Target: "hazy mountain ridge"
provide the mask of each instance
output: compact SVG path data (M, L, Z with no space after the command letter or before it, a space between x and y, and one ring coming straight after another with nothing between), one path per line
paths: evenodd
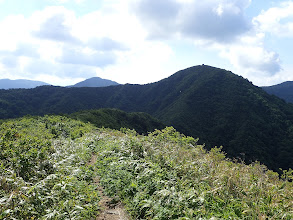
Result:
M68 87L105 87L107 86L120 85L116 82L111 80L103 79L99 77L94 77L90 78Z
M200 139L199 143L206 143L207 148L223 145L225 151L229 157L239 157L248 162L258 160L276 170L280 167L286 169L293 166L292 162L293 154L293 108L277 97L269 95L262 89L255 86L247 80L228 71L210 66L202 65L182 70L167 78L155 83L144 85L123 85L95 88L67 88L48 86L40 87L29 90L1 91L0 96L0 110L1 118L16 117L28 114L39 115L51 113L70 113L85 109L116 108L130 112L146 112L157 118L167 125L172 125L181 132Z
M16 89L21 88L28 89L38 87L38 86L49 85L49 84L44 82L38 81L29 80L21 79L16 80L4 79L0 79L0 89Z
M28 89L35 88L39 86L40 86L51 85L45 82L31 80L21 79L16 80L6 79L0 79L0 89ZM109 86L120 85L116 82L111 80L103 79L99 77L93 77L77 83L73 85L66 87L104 87Z
M293 81L285 81L287 82L283 82L283 83L271 86L262 87L264 90L270 94L272 94L278 96L280 98L284 99L286 102L293 103Z

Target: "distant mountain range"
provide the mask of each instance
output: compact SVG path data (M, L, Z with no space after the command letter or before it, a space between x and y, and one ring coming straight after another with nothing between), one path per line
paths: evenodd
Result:
M145 112L155 117L165 124L174 126L179 131L187 135L200 138L199 143L205 143L205 147L209 149L214 146L221 146L229 158L239 158L247 162L251 162L257 160L275 170L293 168L293 107L278 97L270 95L261 88L255 86L250 82L242 77L236 75L229 71L205 65L201 65L179 71L171 76L158 82L145 85L122 85L94 88L69 88L50 86L45 86L27 90L0 90L0 118L20 117L27 114L34 115L69 113L87 109L116 108L128 112Z
M88 79L87 79L76 84L72 86L68 86L71 87L103 87L115 85L119 85L118 83L110 80L99 78L101 77L93 77Z
M264 90L270 94L276 95L277 96L285 100L286 102L293 103L293 81L287 81L280 84L274 85L272 86L262 87Z
M4 79L0 79L0 89L12 89L23 88L25 89L34 88L38 86L46 85L50 85L46 83L45 82L29 80L20 79L16 80Z
M0 79L0 89L20 89L18 88L28 89L38 87L38 86L49 85L48 83L43 82L39 81L27 80L22 79L16 80L4 79ZM103 87L115 85L119 85L118 83L110 80L99 78L101 77L93 77L91 78L90 78L75 84L76 85L68 86L69 87Z

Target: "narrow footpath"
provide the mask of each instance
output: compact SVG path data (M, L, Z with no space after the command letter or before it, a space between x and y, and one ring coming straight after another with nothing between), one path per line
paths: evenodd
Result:
M104 195L103 191L104 191L102 186L99 183L99 179L97 176L94 180L95 184L98 186L98 190L101 197L99 204L101 211L99 215L97 216L96 220L130 220L130 219L122 204L120 202L116 202L111 198L105 195ZM96 155L92 155L91 162L90 160L89 165L91 165L95 164L97 159Z

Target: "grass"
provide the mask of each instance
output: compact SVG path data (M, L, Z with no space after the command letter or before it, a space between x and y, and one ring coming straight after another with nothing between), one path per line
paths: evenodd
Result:
M203 145L198 145L196 139L184 136L171 127L155 131L145 136L139 135L133 130L126 129L114 130L102 128L98 129L89 124L59 116L46 116L33 118L24 118L6 121L0 125L0 219L94 219L99 212L99 196L92 178L98 175L106 194L112 197L114 201L122 201L133 219L277 219L293 219L293 195L292 170L284 171L281 177L276 173L257 162L249 165L227 159L219 147L206 152ZM97 162L93 165L87 164L93 154L97 154Z
M140 136L130 132L123 134L119 132L107 131L104 138L97 142L98 161L97 165L101 178L101 182L109 195L123 200L131 214L137 219L293 219L293 187L292 182L279 179L278 174L271 171L258 163L248 165L226 159L220 148L214 148L207 153L202 146L196 144L196 140L181 135L172 128L167 128L162 131L157 131L146 136Z
M62 117L53 116L41 118L27 118L12 120L1 125L0 130L0 207L0 219L90 219L96 216L99 210L98 202L100 198L92 181L94 173L93 168L87 165L87 162L91 156L91 150L86 146L87 140L83 134L93 130L92 126L88 125Z

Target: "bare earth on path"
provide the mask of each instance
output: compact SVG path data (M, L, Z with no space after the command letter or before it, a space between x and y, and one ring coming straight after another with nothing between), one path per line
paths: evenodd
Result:
M119 201L118 203L116 202L111 198L105 195L104 196L103 189L99 183L99 179L97 176L95 179L94 177L94 181L98 186L98 190L101 197L99 204L101 211L99 215L97 216L96 220L130 220L130 219L122 204ZM90 161L89 165L93 165L96 161L97 158L96 155L92 155L91 161Z

